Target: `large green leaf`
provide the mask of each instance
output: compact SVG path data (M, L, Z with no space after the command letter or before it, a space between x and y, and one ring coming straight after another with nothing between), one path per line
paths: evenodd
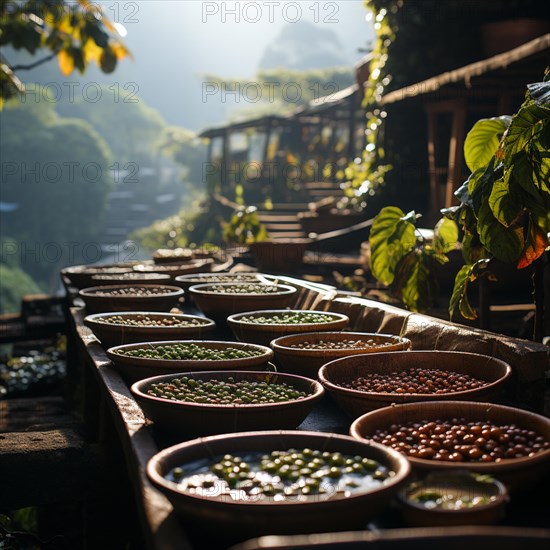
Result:
M477 314L470 304L468 299L467 292L469 283L474 282L479 276L481 271L486 269L490 260L488 259L483 259L473 264L466 264L460 269L456 276L453 290L449 306L449 311L450 319L452 319L457 308L464 319L473 320L477 318Z
M509 186L519 185L521 188L538 201L540 201L541 196L533 180L533 167L526 151L521 151L514 155L511 167L511 173L509 177Z
M473 204L471 196L469 192L469 184L470 180L475 174L471 174L467 181L464 182L454 193L455 197L458 199L461 204L464 204L473 208ZM480 176L482 173L481 169L478 175Z
M537 188L543 193L550 195L550 152L544 149L540 146L533 145L531 148L531 154L533 174L533 181Z
M540 257L545 251L549 244L547 232L540 228L534 219L530 216L525 242L525 247L517 265L517 269L522 269L530 265Z
M473 264L482 259L486 258L488 254L486 250L480 242L478 234L466 231L462 241L462 253L464 260L467 264Z
M478 170L472 174L468 180L468 190L472 200L472 207L476 216L478 216L481 205L486 202L491 193L494 182L502 177L504 168L502 163L496 164L496 159L492 158L488 165L483 169Z
M422 251L414 251L405 258L399 267L403 274L404 283L401 289L401 297L404 304L409 310L417 312L424 312L432 306L433 302L433 297L437 291L437 280L433 275L429 267L429 257L425 255Z
M398 207L384 207L374 219L369 238L371 253L370 265L373 276L382 283L388 285L394 281L396 267L400 260L413 249L416 243L415 226L412 222L415 218L414 212L405 215Z
M442 218L436 225L434 229L434 249L440 253L447 253L453 250L457 247L458 239L458 226L453 220L446 218Z
M467 166L473 172L485 166L495 154L499 146L501 138L506 130L510 125L511 117L507 116L503 116L483 119L476 122L466 137L464 145L464 155Z
M513 158L516 153L523 151L527 148L532 138L543 129L543 120L550 118L550 107L544 107L532 102L525 102L518 112L513 118L503 142L504 162L506 167L513 163Z
M523 204L522 195L515 186L509 187L509 177L512 170L508 170L502 178L494 182L492 190L488 200L489 205L494 215L500 223L506 227L510 227L520 214L523 208Z
M521 228L512 227L508 228L501 224L494 216L488 202L484 202L479 210L478 221L478 229L480 240L486 249L496 258L504 262L512 263L516 261L520 256L524 246L523 235Z
M536 103L540 105L546 105L550 104L550 82L537 82L539 83L528 84L527 87L531 96Z

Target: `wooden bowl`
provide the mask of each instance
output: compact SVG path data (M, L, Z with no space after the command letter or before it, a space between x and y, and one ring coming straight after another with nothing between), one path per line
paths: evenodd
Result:
M345 412L354 417L375 409L389 406L394 403L406 403L422 401L447 401L451 400L478 401L493 401L497 399L505 382L511 375L511 367L503 361L488 356L465 352L443 351L398 351L393 352L350 356L332 361L321 368L319 372L319 377L324 387ZM480 380L488 382L486 386L466 391L437 394L420 394L406 393L402 394L367 392L345 388L341 386L369 373L382 373L399 372L412 366L471 375Z
M175 284L182 287L187 294L191 286L203 284L241 282L258 282L262 276L261 274L253 272L235 273L214 273L209 272L205 273L201 273L182 275L175 278Z
M178 247L180 248L168 249L164 248L155 250L152 255L153 262L157 264L167 264L165 263L182 264L192 260L197 259L192 249Z
M393 424L400 425L404 423L463 418L467 421L477 421L488 420L498 424L514 424L523 429L533 430L550 442L550 419L534 413L511 407L495 404L458 401L429 401L396 405L372 411L356 419L351 426L350 432L353 437L362 440L369 440L376 430L389 428ZM499 462L443 462L413 457L408 457L412 467L416 472L466 470L489 475L498 479L507 485L509 490L520 491L529 488L550 471L550 448L530 457L503 459Z
M201 340L181 341L181 343L199 344L212 349L219 349L236 348L246 350L254 350L262 352L261 355L239 359L209 360L173 360L150 358L144 358L121 355L120 350L134 349L143 347L178 343L180 341L165 341L149 343L145 342L113 347L107 350L107 355L125 380L132 383L147 378L159 375L198 371L212 371L261 370L267 367L273 356L272 350L267 347L236 342Z
M104 348L108 348L125 344L144 342L167 341L165 340L203 339L207 334L215 329L215 324L212 320L202 317L191 315L151 312L117 312L88 315L84 320L85 325L89 327L101 343ZM187 321L195 320L201 325L184 326L180 327L174 326L163 326L155 325L135 326L118 323L108 323L104 320L115 316L119 316L128 319L133 319L147 317L151 319L169 319Z
M242 539L265 534L290 534L363 528L368 520L382 511L411 471L407 460L398 453L379 445L358 441L346 436L304 431L263 431L238 434L227 434L193 440L170 447L155 455L147 464L147 474L152 483L169 498L177 512L189 522L213 533L213 525L220 538L235 537ZM326 451L339 452L374 459L393 470L396 474L382 486L373 490L355 493L343 498L335 497L324 500L274 502L268 501L247 502L191 495L180 490L177 485L164 477L172 468L201 459L222 456L227 453L267 452L305 447Z
M207 316L221 322L225 322L226 318L230 315L237 313L262 309L268 309L283 308L291 304L297 290L293 286L277 284L277 291L269 294L250 293L246 294L238 294L218 292L212 290L213 286L225 288L235 287L235 283L222 283L214 285L206 284L198 285L194 285L189 288L189 293L192 297L197 307Z
M95 275L91 277L92 284L88 286L98 286L124 284L126 285L131 284L170 284L171 278L169 274L155 273L142 273L134 271L116 274L105 274Z
M337 313L327 312L314 312L332 318L326 322L320 323L286 324L267 323L262 324L252 322L242 319L245 318L272 317L276 315L288 313L304 313L304 310L279 310L265 310L245 312L229 316L227 322L237 339L241 341L250 342L259 344L269 346L272 340L276 339L284 335L308 332L315 330L319 332L341 330L347 326L349 322L349 318L345 315Z
M101 274L111 274L111 275L128 273L133 271L132 265L121 265L115 264L99 265L91 264L89 265L81 265L68 267L61 270L61 276L69 280L70 285L80 290L89 287L96 286L92 280L93 276Z
M211 270L214 260L210 258L208 259L200 259L179 263L150 263L144 262L133 267L134 271L144 273L159 273L171 275L170 276L173 282L177 276L186 274L199 273Z
M323 365L337 358L350 356L356 354L376 353L390 351L400 351L410 349L411 343L409 339L391 335L355 332L311 332L307 333L283 336L271 342L271 346L275 353L275 357L282 371L307 376L311 378L317 378L319 370ZM316 343L320 341L329 342L338 342L343 340L358 340L365 341L374 340L375 344L368 348L332 349L305 349L291 347L305 342Z
M490 525L498 523L504 518L506 504L509 498L507 489L501 482L488 476L480 476L464 471L455 472L436 472L429 474L424 479L412 483L399 492L398 498L405 521L411 526L420 527L468 525ZM438 493L443 496L452 497L470 498L478 496L492 498L490 502L460 509L447 509L440 507L431 508L413 498L415 494L421 493L426 491Z
M177 306L179 299L184 296L184 291L178 287L166 285L128 284L122 285L106 285L86 288L79 291L79 297L85 302L87 313L94 313L132 311L168 311L173 307ZM137 287L151 290L162 289L168 291L164 293L142 296L137 294L120 296L111 296L105 293L116 290L123 289L130 287Z
M307 397L297 400L268 404L206 404L176 401L152 396L146 393L152 384L174 380L174 375L152 377L132 384L131 390L140 405L151 420L162 429L183 436L202 436L223 433L267 429L293 429L300 425L317 402L322 398L324 391L319 383L306 378L291 375L267 372L243 371L207 372L187 372L185 376L205 381L214 380L227 381L231 376L235 381L264 382L271 384L284 383L306 393Z

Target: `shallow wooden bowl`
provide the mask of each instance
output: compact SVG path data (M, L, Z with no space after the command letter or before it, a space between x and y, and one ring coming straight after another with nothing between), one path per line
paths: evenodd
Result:
M287 313L303 313L305 310L265 310L245 312L229 316L227 322L237 339L241 341L256 343L268 346L272 341L284 335L308 332L315 330L319 332L341 330L347 326L349 322L349 318L345 315L337 313L320 311L315 313L322 314L333 318L329 321L322 323L284 324L269 323L261 324L243 320L244 317L267 317Z
M190 287L194 285L231 282L250 282L254 283L260 281L262 275L254 272L234 273L217 273L208 272L204 273L201 273L182 275L175 278L175 283L186 291L186 294L188 292Z
M280 366L280 370L313 378L317 378L319 370L325 364L338 358L359 354L376 353L392 351L401 351L409 349L411 345L410 340L396 336L383 334L352 332L311 332L309 333L283 336L271 342L271 346L274 351L277 362ZM305 342L316 343L320 341L329 342L337 342L343 340L357 340L366 341L373 340L377 344L367 348L337 349L324 349L320 350L296 348L291 346Z
M397 494L405 521L410 525L416 527L471 525L490 525L498 523L504 518L506 504L509 499L506 487L498 480L485 476L480 476L464 471L459 472L437 472L430 474L423 479L412 483ZM442 495L460 495L470 498L477 496L492 498L490 502L469 507L465 507L458 509L430 508L411 497L418 491L435 491Z
M201 436L232 432L238 432L254 430L293 429L300 425L317 402L322 398L324 391L319 383L309 379L292 375L269 372L243 371L207 372L185 372L185 376L204 381L213 379L226 382L231 376L235 381L264 382L271 384L284 383L306 393L307 397L297 400L268 404L213 404L184 402L155 397L146 393L153 383L168 382L181 376L168 375L149 378L132 384L131 390L136 399L147 415L159 427L172 433L184 436Z
M497 399L506 381L511 375L511 367L503 361L488 356L465 352L443 351L398 351L394 352L350 356L329 362L320 369L319 378L327 391L347 413L354 417L375 409L386 407L394 403L406 403L424 401L462 400L467 401L492 401ZM412 366L435 370L450 371L469 375L488 382L487 386L466 391L441 394L418 394L408 393L400 394L368 392L344 388L341 384L350 382L369 373L382 373L399 372Z
M118 312L125 311L168 311L173 307L177 306L179 299L183 297L184 292L181 288L167 285L124 284L122 285L106 285L86 288L79 291L79 296L84 302L88 313ZM144 295L120 295L110 296L103 293L129 287L135 287L144 288L152 290L157 289L163 289L171 291L162 294Z
M277 285L277 292L266 294L234 294L218 292L212 290L213 285L209 284L202 284L200 285L194 285L189 288L189 292L198 308L207 316L217 321L224 322L228 316L232 314L263 309L267 309L284 308L290 305L297 291L294 287L287 285ZM221 283L214 286L224 288L231 287L235 283Z
M173 282L177 276L210 271L214 263L213 259L209 258L207 259L198 259L180 263L150 263L144 262L133 267L134 271L144 273L159 273L171 275L170 276Z
M267 347L250 344L245 344L238 342L215 341L205 340L190 340L181 343L189 343L200 344L213 349L220 349L235 348L247 350L256 350L262 352L261 355L239 359L209 360L174 360L136 357L121 355L119 351L123 349L127 350L151 346L175 343L175 341L165 341L149 343L145 342L114 347L107 350L107 355L126 381L132 383L150 377L159 375L198 371L259 370L266 368L273 357L273 351Z
M369 440L376 430L389 428L392 424L399 425L406 422L416 422L462 418L466 421L476 421L489 420L497 424L516 424L519 428L533 430L550 442L550 419L534 413L511 407L496 404L461 401L429 401L396 405L372 411L356 419L351 426L350 433L354 437L361 440ZM420 472L431 471L446 471L467 470L492 476L506 484L510 490L521 491L529 488L550 471L550 448L532 456L512 459L503 459L499 462L445 462L409 457L413 469Z
M358 441L343 435L301 431L262 431L239 434L229 434L197 439L168 448L155 455L147 464L147 474L152 483L169 498L177 512L188 521L212 532L213 525L221 538L236 537L241 539L264 534L290 534L363 528L368 520L383 510L409 474L410 468L407 460L397 452L380 445ZM361 492L342 498L335 497L324 500L281 502L266 501L254 502L240 502L229 499L201 497L187 494L178 489L177 485L165 479L164 475L174 468L200 459L221 456L227 453L266 452L306 447L326 451L338 452L374 459L393 470L396 474L382 486L373 490Z
M202 339L216 328L213 320L202 317L191 315L151 312L142 312L117 312L88 315L84 320L84 324L88 326L99 340L104 348L108 348L131 343L163 341L169 340ZM178 327L174 326L160 326L156 325L144 326L131 326L123 324L107 323L103 320L115 316L120 316L129 320L146 316L152 319L196 320L200 325Z
M89 287L96 286L91 278L97 275L104 274L113 274L111 275L128 273L133 271L132 265L121 265L117 264L97 265L92 264L90 265L81 265L68 267L61 270L61 276L66 278L72 286L80 290Z

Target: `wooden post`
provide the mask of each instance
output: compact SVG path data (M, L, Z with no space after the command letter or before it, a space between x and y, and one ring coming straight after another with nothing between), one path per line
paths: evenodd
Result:
M545 254L533 263L533 291L535 307L535 313L534 332L533 339L538 342L542 342L544 336L545 320L544 321L545 307Z
M455 201L454 196L454 192L460 184L463 161L463 148L465 128L466 106L465 102L460 100L455 102L455 108L453 112L452 131L449 146L448 168L445 199L445 208L451 207Z
M433 219L437 218L441 206L439 198L439 187L435 151L435 144L437 136L437 114L428 106L428 160L429 168L430 190L430 208L429 217Z

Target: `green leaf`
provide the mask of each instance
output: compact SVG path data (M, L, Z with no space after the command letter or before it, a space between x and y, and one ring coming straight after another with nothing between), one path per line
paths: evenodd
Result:
M536 82L538 83L528 84L527 87L530 95L535 102L540 105L549 104L550 102L550 82Z
M513 163L513 158L515 154L525 150L536 133L542 131L542 120L550 118L550 107L543 107L533 102L526 102L513 118L503 142L504 163L506 167Z
M452 219L442 218L436 225L434 229L434 248L440 253L447 253L453 250L457 247L458 237L459 236L457 224Z
M531 148L531 152L533 176L533 181L537 188L543 193L550 195L550 152L540 149L533 144Z
M482 259L486 258L488 254L486 250L480 242L478 234L466 230L462 242L462 253L464 260L467 264L473 264Z
M469 192L469 183L471 178L474 177L474 174L471 174L467 181L462 184L454 193L455 197L459 200L461 204L464 204L473 208L473 202L471 196ZM482 171L478 174L481 175Z
M521 228L512 227L508 228L501 224L495 217L488 203L484 202L479 210L478 223L479 238L484 247L496 258L504 262L515 262L521 254L524 244L523 233Z
M489 205L493 214L499 222L506 227L510 227L519 216L523 208L522 196L517 191L515 186L509 187L509 177L512 171L508 169L503 178L494 182L492 190L488 200Z
M477 171L472 174L468 180L468 190L472 200L472 207L474 212L478 217L480 207L487 200L491 193L494 182L501 178L503 174L503 166L500 162L495 168L496 160L493 158L489 163L486 168Z
M415 219L414 213L410 213L406 216L398 207L384 207L374 219L369 238L371 250L371 271L374 277L385 285L391 284L394 279L396 267L400 260L413 249L416 243L415 230L415 225L410 221Z
M504 133L510 124L511 117L507 116L503 116L486 119L482 119L476 122L466 137L464 145L464 153L465 161L469 169L473 172L487 165L498 149L500 141Z
M540 257L545 251L549 244L547 233L538 226L530 216L529 225L525 241L525 248L520 259L519 260L517 266L518 269L522 269L530 265Z
M464 319L473 320L477 318L477 314L470 304L468 299L467 292L469 283L474 282L479 276L480 271L486 269L490 260L486 259L482 259L474 264L466 264L460 269L456 276L453 290L449 306L449 314L451 321L457 308Z
M515 155L511 163L511 172L509 185L519 185L521 188L538 201L540 201L541 196L533 181L533 167L526 152L522 151Z
M117 63L117 58L115 53L109 47L104 49L100 57L100 66L101 70L105 73L111 73L115 70Z
M399 274L396 279L401 287L401 298L404 304L409 310L417 312L423 312L429 309L433 303L433 297L437 291L437 280L430 271L429 264L429 259L421 250L415 250L414 252L406 256L399 265L398 270Z

